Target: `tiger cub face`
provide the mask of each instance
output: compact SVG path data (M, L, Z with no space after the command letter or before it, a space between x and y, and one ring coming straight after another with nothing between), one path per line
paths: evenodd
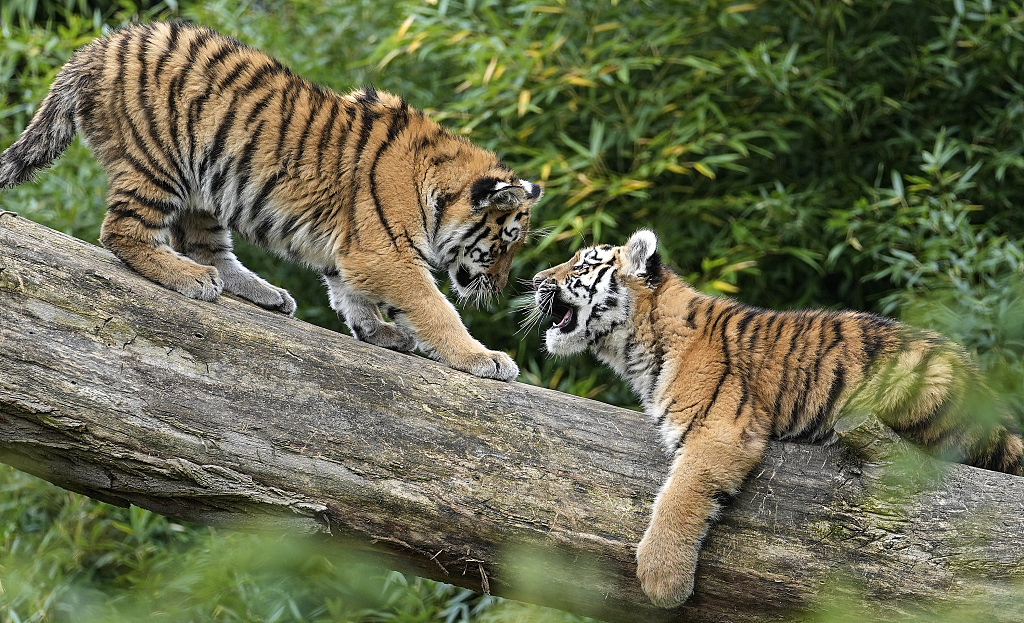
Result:
M469 218L461 219L463 234L451 237L458 240L448 253L447 264L449 275L460 297L465 298L480 297L500 292L506 284L515 254L527 238L532 207L543 195L541 186L515 177L508 181L488 176L477 179L470 190L469 205Z
M662 266L657 251L657 240L652 232L642 230L634 235L625 246L600 245L582 249L569 261L541 272L534 277L535 304L538 311L554 318L554 324L545 331L545 343L549 352L556 355L571 355L583 352L589 347L608 346L599 351L615 351L614 343L626 339L632 307L631 289L644 281L657 278Z

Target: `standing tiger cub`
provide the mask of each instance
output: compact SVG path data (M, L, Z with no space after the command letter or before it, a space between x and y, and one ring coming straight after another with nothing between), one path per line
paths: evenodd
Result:
M542 197L541 186L519 179L497 156L455 135L393 95L367 88L340 95L301 79L270 57L207 29L180 22L159 22L122 28L79 49L58 74L46 98L23 134L0 157L0 189L20 184L61 155L79 132L106 170L109 180L108 210L101 229L101 243L141 275L192 298L214 300L224 289L263 307L291 314L296 306L291 296L243 267L233 253L231 231L322 274L333 307L358 339L396 350L418 349L454 368L485 377L511 381L519 370L508 354L489 350L468 334L454 307L436 287L431 268L446 269L461 297L479 298L503 289L514 254L526 238L532 206Z
M971 409L990 402L980 374L962 347L937 334L868 313L809 310L778 312L747 306L729 299L704 295L690 287L662 264L653 232L639 231L622 247L603 245L580 250L570 261L536 274L534 316L551 315L557 321L545 333L546 349L559 356L591 351L629 383L659 427L664 445L675 456L669 475L655 501L651 521L637 550L638 576L646 593L657 606L672 607L691 596L700 545L721 510L723 499L736 494L745 477L761 460L768 438L828 439L839 414L855 411L871 413L902 436L944 458L1021 475L1022 445L1008 412L999 411L997 422L971 418Z

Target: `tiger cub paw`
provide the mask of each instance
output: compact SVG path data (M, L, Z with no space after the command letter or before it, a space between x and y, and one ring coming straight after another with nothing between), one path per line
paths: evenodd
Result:
M366 326L358 328L358 338L374 345L392 350L403 352L410 352L416 347L416 338L394 323L379 322L369 331Z
M450 367L467 372L476 376L504 381L511 381L519 376L519 368L511 357L504 352L496 351L485 351L466 355L457 355L450 361L446 362Z
M165 283L164 285L190 298L207 301L213 301L222 293L224 286L218 271L215 267L195 264L197 265L187 267L188 271L183 271L181 278L172 283Z
M296 301L286 289L275 286L260 279L247 284L246 288L233 289L225 288L241 296L272 312L280 312L289 316L295 315Z
M654 605L664 608L671 608L681 605L692 595L694 585L695 561L682 560L680 548L683 544L652 538L648 533L639 545L637 552L637 576L645 593Z

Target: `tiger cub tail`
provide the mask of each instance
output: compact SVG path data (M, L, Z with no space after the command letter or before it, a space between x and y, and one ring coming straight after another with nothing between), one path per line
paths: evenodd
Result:
M65 152L78 132L76 120L79 110L81 94L90 86L92 73L84 70L82 66L88 56L79 51L61 70L55 79L48 94L25 130L14 143L0 155L0 189L6 189L31 180L39 169L46 167Z
M1020 476L1024 474L1024 462L1022 458L1024 454L1024 446L1020 435L1004 427L1000 427L995 434L997 438L985 453L971 458L969 464L989 470L1002 472Z

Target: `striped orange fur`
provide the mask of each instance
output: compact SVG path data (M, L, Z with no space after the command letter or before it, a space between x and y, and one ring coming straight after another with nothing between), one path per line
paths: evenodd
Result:
M322 274L332 305L357 338L396 350L418 349L454 368L507 381L519 372L509 355L489 350L469 335L453 306L436 287L431 269L446 269L461 297L489 296L504 287L514 254L526 238L532 207L543 193L539 185L519 179L497 156L446 130L398 97L368 87L341 95L301 79L275 60L231 38L181 21L126 26L79 49L60 71L35 117L18 140L0 155L0 189L24 182L63 153L76 134L81 134L107 172L109 183L108 211L101 229L101 243L140 274L190 297L213 301L224 289L269 309L291 314L296 306L288 292L265 281L240 264L233 253L231 231Z
M536 274L534 316L553 315L557 321L545 334L546 349L558 356L590 351L626 379L658 426L666 448L674 457L671 471L654 504L651 521L637 552L638 574L644 589L655 604L668 607L684 602L691 594L699 547L726 500L737 493L745 477L760 461L770 437L828 441L836 437L832 427L843 413L869 413L903 437L942 458L1021 475L1022 443L1012 415L997 403L964 348L940 335L866 312L808 310L779 312L751 307L726 298L707 296L693 289L662 264L653 232L639 231L622 247L604 245L582 249L568 262Z

